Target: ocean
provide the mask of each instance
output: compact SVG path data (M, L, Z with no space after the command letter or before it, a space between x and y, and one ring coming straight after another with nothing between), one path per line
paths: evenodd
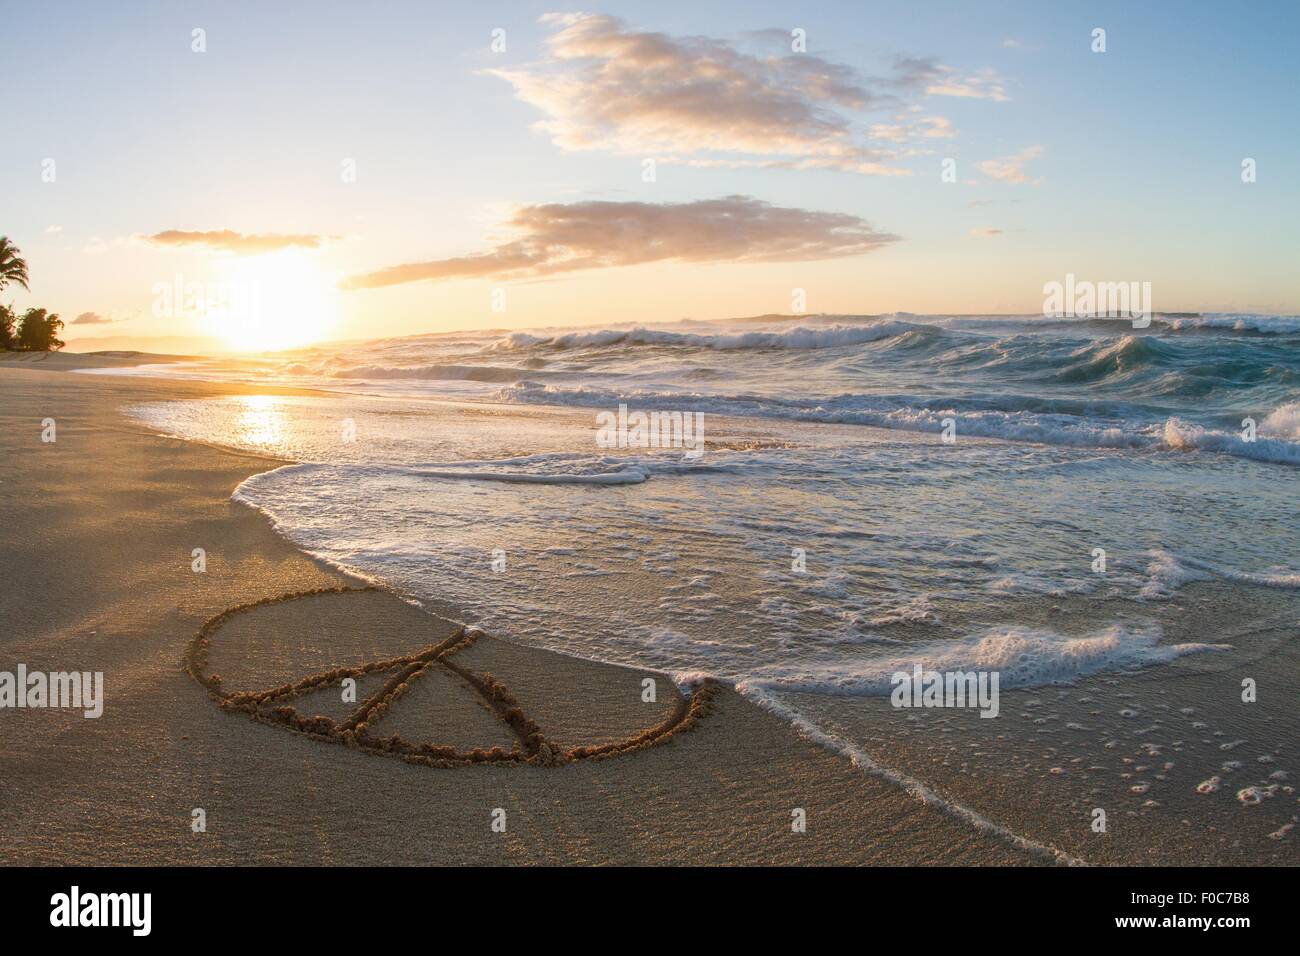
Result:
M1146 330L1122 321L897 314L440 334L325 346L261 356L109 371L323 388L333 396L245 396L132 405L125 414L160 433L255 450L299 462L249 478L234 493L307 552L430 604L448 604L497 636L574 655L665 670L683 684L712 675L864 767L1009 834L1078 859L1128 859L1116 843L1098 844L1088 813L1104 805L1183 846L1189 826L1213 861L1294 859L1295 792L1295 597L1300 591L1300 316L1159 314ZM890 708L893 675L919 665L932 670L998 672L1004 699L999 721ZM597 442L599 414L626 411L702 413L704 453L693 456L680 447L612 448ZM1273 675L1274 699L1244 711L1240 681Z

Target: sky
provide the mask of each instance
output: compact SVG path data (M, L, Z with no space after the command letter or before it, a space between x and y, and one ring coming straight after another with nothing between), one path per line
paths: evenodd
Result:
M6 288L3 301L60 312L71 348L160 346L171 342L251 349L454 330L704 319L772 313L1040 313L1049 281L1149 281L1156 310L1300 313L1300 66L1291 47L1300 19L1296 3L758 3L243 3L5 4L0 54L13 95L0 148L0 227L28 261L32 289Z

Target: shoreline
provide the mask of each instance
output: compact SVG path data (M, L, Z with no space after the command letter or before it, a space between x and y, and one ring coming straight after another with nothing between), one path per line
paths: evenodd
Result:
M126 401L226 394L292 394L301 390L166 380L80 376L0 365L0 392L10 424L7 454L20 478L43 467L38 454L69 458L55 472L38 517L7 505L0 569L40 577L49 556L23 553L33 516L61 524L57 554L65 559L94 542L113 551L116 561L69 568L82 589L64 581L57 606L12 616L18 625L4 652L11 659L105 670L108 700L103 720L78 723L58 711L5 713L0 719L20 720L5 753L28 767L23 789L5 794L0 828L13 835L12 862L178 863L183 862L322 862L311 850L323 839L348 862L418 863L445 862L1024 863L1034 860L855 768L724 686L718 690L714 714L664 745L565 768L466 768L429 771L317 744L221 713L180 669L187 623L278 594L348 583L347 576L290 545L261 514L229 500L231 487L269 458L155 436L122 420L117 408ZM625 729L657 724L641 711L640 680L664 677L484 638L474 650L485 666L518 674L521 701L565 729L574 747L600 747ZM428 628L433 611L414 611L396 594L384 593L387 605L328 622L344 629L326 639L299 613L281 621L272 665L302 671L304 648L340 663ZM69 470L98 484L130 518L68 522ZM449 843L411 845L399 820L428 815L431 801L455 818L430 828L460 834ZM187 543L198 525L219 541L203 578L190 572ZM503 789L514 794L513 818L527 821L500 834L488 828L488 814L505 803ZM428 700L440 731L472 728L477 712L449 718L446 700ZM42 448L38 429L18 427L18 418L38 422L50 412L60 423L58 443ZM385 794L385 811L361 816L336 811L374 793ZM284 811L304 785L321 801L306 815ZM205 834L191 833L188 814L206 803L209 826ZM39 850L41 832L63 834L62 854ZM77 780L90 778L102 786L92 802L77 794ZM804 809L810 821L805 834L791 831L791 809ZM104 757L125 748L148 755L142 764ZM89 578L132 578L137 564L156 585ZM142 778L158 781L145 807L137 795ZM140 832L141 816L161 815L169 823ZM176 554L160 564L160 542L169 542ZM220 792L203 796L203 780L214 778ZM9 603L39 589L16 587ZM104 440L107 432L132 435L129 441ZM365 649L354 646L357 633L369 633ZM376 613L394 626L376 630ZM379 828L378 847L366 841Z

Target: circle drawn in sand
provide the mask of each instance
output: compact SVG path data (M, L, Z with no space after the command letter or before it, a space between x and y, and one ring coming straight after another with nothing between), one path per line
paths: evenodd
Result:
M342 745L420 765L442 768L490 763L506 763L557 766L576 760L609 758L659 744L690 727L707 713L716 685L707 679L688 696L681 696L674 711L660 723L626 739L598 745L567 748L555 744L525 712L506 686L489 673L478 675L454 661L455 654L471 646L484 632L461 625L445 640L409 654L321 672L291 683L258 691L226 692L219 676L206 674L208 654L215 636L231 618L265 606L323 595L382 591L377 587L336 587L296 592L232 607L209 619L200 627L188 651L185 669L225 711L242 714L260 723L279 726L322 742ZM371 730L417 682L437 669L456 676L482 699L488 710L509 730L518 743L510 750L500 747L465 749L431 741L410 741L398 735L378 736ZM392 672L376 693L363 700L343 720L300 714L291 702L309 693L340 685L343 679Z

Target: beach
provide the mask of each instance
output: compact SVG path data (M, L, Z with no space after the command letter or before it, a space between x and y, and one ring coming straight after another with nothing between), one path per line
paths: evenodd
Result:
M3 577L3 669L103 671L104 715L92 720L73 710L4 710L0 820L9 864L786 864L1019 864L1054 862L1051 852L1018 846L802 737L792 725L721 686L699 722L659 744L603 760L574 760L555 767L527 764L429 767L326 742L222 710L185 670L186 654L203 623L232 607L305 591L365 586L293 548L258 512L230 499L240 481L284 462L157 435L123 417L119 408L132 403L246 394L293 395L289 389L70 374L64 368L137 362L139 358L7 357L0 365L0 507L0 573ZM361 592L277 604L245 616L255 638L259 613L269 614L259 647L274 641L274 654L224 656L214 634L213 658L251 686L417 650L445 632L446 622L390 593ZM567 744L600 743L659 724L676 703L671 677L499 642L487 634L467 654L468 665L500 674L533 718ZM460 688L448 680L416 700L446 741L465 746L509 744L482 708L453 698ZM646 677L656 680L658 702L641 702ZM46 417L57 422L57 441L40 441ZM206 552L206 571L193 571L193 548ZM796 808L807 815L804 833L791 828ZM194 810L204 810L205 832L194 832ZM495 810L504 810L505 832L492 829Z

